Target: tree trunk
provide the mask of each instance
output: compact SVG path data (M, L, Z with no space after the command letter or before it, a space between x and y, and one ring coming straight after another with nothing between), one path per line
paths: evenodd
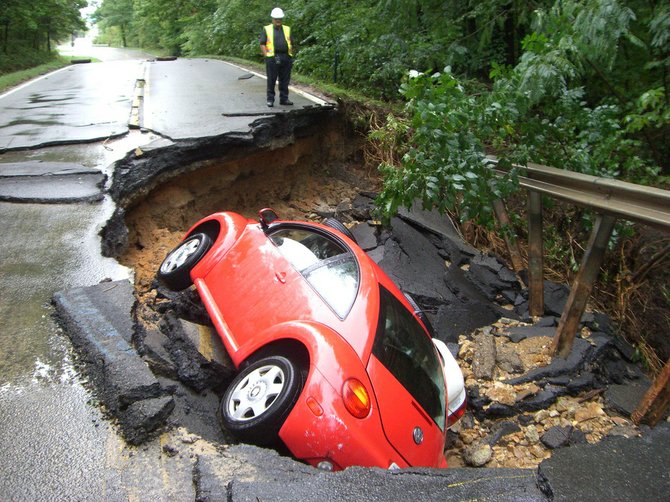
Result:
M4 24L3 43L3 51L6 55L8 52L8 47L9 27L10 23L8 19Z

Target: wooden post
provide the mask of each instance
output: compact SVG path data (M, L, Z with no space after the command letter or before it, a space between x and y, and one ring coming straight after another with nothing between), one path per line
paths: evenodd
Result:
M572 286L568 299L561 316L552 345L553 353L561 357L567 358L572 348L575 336L594 283L598 276L605 252L616 221L615 217L607 215L598 215L596 222L591 234L586 252L583 257L578 274Z
M529 293L529 312L531 316L540 316L544 314L543 259L542 199L540 193L533 191L528 191L528 197L529 257L528 261L529 281L530 290Z
M525 269L518 242L516 239L512 240L506 235L504 239L506 243L514 271L521 277L521 272ZM502 200L498 199L493 202L493 207L496 217L501 225L510 227L510 221L504 204Z
M643 422L653 427L663 418L670 405L670 359L659 375L655 380L633 413L631 417L634 423L639 424Z

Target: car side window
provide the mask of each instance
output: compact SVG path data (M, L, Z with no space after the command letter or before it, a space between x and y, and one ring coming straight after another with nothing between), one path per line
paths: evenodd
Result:
M269 237L283 255L306 279L313 288L340 318L344 319L348 314L357 295L359 282L359 270L354 256L349 250L337 242L319 233L306 229L289 228L273 232Z

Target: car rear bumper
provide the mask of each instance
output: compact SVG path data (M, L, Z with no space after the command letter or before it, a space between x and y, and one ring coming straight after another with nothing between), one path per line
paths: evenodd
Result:
M367 418L358 419L350 415L346 409L339 391L334 388L316 368L312 367L302 393L279 433L280 438L295 457L316 466L324 460L333 464L335 470L353 466L378 467L385 468L410 467L400 454L391 446L384 433L378 411L374 406ZM434 467L447 467L443 454Z

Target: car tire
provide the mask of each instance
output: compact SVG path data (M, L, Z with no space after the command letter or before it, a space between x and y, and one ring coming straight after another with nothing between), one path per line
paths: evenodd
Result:
M334 218L329 218L325 220L324 225L325 225L339 231L351 240L357 244L358 244L356 239L352 233L343 223L338 220Z
M197 233L187 238L168 254L161 264L157 275L159 280L171 290L178 291L185 289L192 285L192 280L189 274L193 268L202 258L212 245L212 241L210 237L203 233Z
M220 408L220 417L222 426L242 441L264 446L271 446L278 444L278 432L295 404L304 385L303 374L298 366L289 359L282 356L270 356L259 360L244 368L229 385L222 398Z

